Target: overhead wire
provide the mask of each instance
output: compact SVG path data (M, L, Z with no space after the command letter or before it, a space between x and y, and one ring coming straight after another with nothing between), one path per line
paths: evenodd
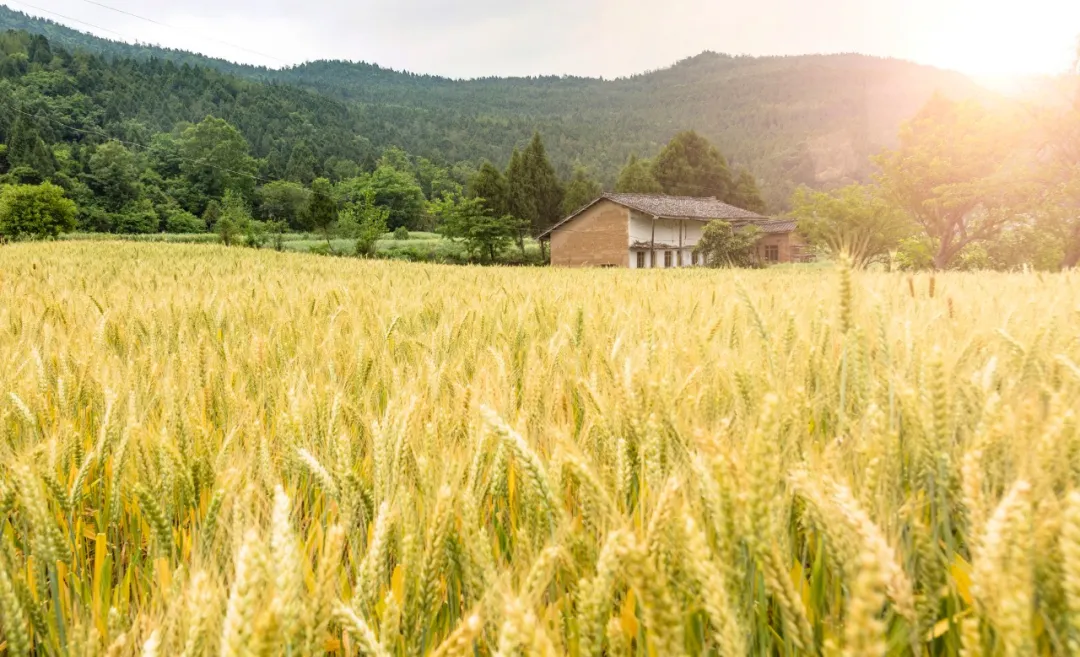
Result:
M179 27L123 9L117 8L96 0L81 0L85 3L159 26L176 31L183 31L195 34L203 39L241 51L275 61L287 66L292 64L275 56L207 35L192 29Z

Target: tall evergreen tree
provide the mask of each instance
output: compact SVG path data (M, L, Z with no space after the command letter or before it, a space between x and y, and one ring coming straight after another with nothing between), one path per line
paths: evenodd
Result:
M135 158L129 149L118 141L109 141L99 146L89 161L87 181L104 208L110 212L118 212L127 204L137 199L140 193Z
M620 174L615 188L617 193L640 193L653 194L662 193L662 188L653 176L650 163L646 160L639 159L636 154L632 154Z
M470 180L468 184L468 197L484 199L486 209L494 216L501 216L515 213L509 208L507 182L502 173L489 161L485 161L477 172Z
M767 208L761 194L755 177L747 169L741 169L732 189L725 201L737 207L760 214L764 214Z
M285 170L285 180L308 185L315 179L316 158L310 146L305 141L299 141L293 146L289 160Z
M27 167L43 177L52 176L55 171L55 161L51 151L46 144L34 120L23 114L19 114L12 127L8 142L7 158L11 168Z
M562 213L565 217L594 200L602 194L602 186L595 180L591 178L586 168L579 165L575 168L573 176L566 188Z
M311 196L307 209L307 223L310 228L323 233L329 249L330 246L330 231L338 217L338 207L332 184L326 179L320 178L313 181L311 189Z
M538 226L540 223L537 200L532 183L531 172L526 161L527 159L520 151L514 149L505 175L506 185L506 206L509 214L518 220L519 231L517 242L520 250L524 253L524 238L530 227Z
M559 220L562 215L562 206L564 191L556 173L548 158L541 136L537 131L522 154L523 160L536 205L536 219L533 225L534 234L542 231Z
M652 174L666 194L683 196L712 197L725 201L735 188L727 162L718 150L706 139L693 131L685 131L676 135L654 160L652 166Z

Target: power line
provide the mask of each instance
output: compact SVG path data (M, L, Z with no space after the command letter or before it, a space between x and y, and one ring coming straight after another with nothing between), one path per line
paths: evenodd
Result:
M287 66L291 63L276 57L235 44L186 29L173 26L157 20L142 16L92 0L83 0L84 2L156 25L178 31L185 31L196 34L202 39L274 61ZM10 0L10 1L36 11L97 30L111 34L118 37L126 43L139 42L125 34L76 18L47 9L22 0Z
M42 8L22 0L8 0L16 3L34 10L40 12L47 14L88 27L115 35L125 40L130 39L125 35L110 29L106 28L62 14Z
M83 2L111 11L147 22L159 26L178 31L185 31L190 33L197 34L200 38L258 56L278 62L284 65L289 65L290 63L277 57L226 41L205 35L189 28L180 28L158 20L140 15L126 10L111 6L95 0L83 0Z

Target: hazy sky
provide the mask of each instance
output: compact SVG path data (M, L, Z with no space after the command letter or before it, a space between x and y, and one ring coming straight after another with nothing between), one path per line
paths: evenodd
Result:
M98 6L98 0L26 0L33 6L1 0L9 6L109 37L143 41L202 52L233 60L272 66L326 58L370 61L393 68L458 77L497 75L569 74L616 77L661 67L704 50L753 55L853 52L900 57L978 75L1001 75L1060 72L1070 65L1080 30L1080 0L303 0L99 0L103 4L167 24L160 26ZM75 19L112 31L103 33L69 19Z

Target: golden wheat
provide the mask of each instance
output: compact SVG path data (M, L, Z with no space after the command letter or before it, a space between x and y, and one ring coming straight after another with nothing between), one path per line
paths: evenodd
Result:
M1080 283L1077 273L897 275L826 269L780 269L753 272L490 269L367 262L189 245L50 243L0 247L0 655L625 655L1076 655L1080 636Z

